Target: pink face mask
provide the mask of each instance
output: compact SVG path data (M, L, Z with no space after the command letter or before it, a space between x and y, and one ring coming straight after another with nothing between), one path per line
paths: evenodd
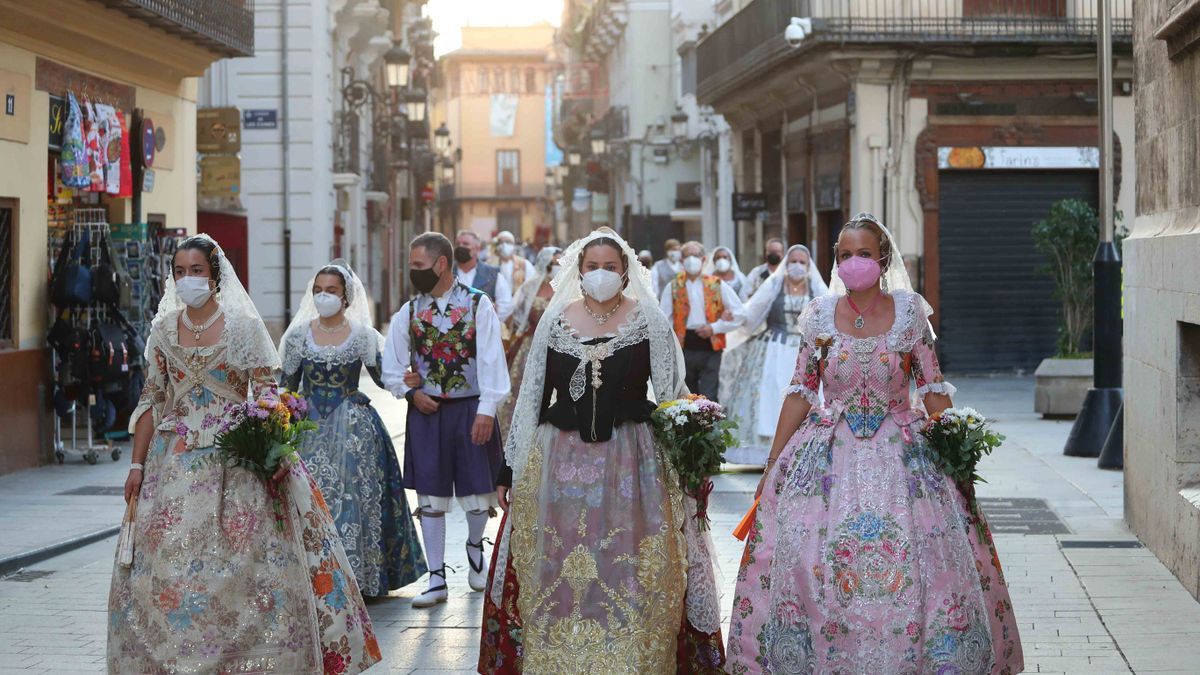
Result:
M855 256L838 264L837 271L839 276L849 290L856 291L861 291L877 284L883 271L878 260L860 256Z

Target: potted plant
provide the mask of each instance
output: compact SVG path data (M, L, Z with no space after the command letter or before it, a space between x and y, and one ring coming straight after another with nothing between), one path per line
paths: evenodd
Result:
M1048 260L1041 271L1054 279L1056 286L1055 296L1061 303L1061 322L1056 354L1043 360L1035 372L1035 411L1045 416L1073 416L1078 414L1087 392L1093 383L1092 353L1086 350L1093 324L1093 259L1097 250L1100 224L1096 210L1086 201L1072 198L1054 202L1046 218L1034 225L1032 234L1038 251ZM1121 220L1121 213L1116 212L1116 221Z

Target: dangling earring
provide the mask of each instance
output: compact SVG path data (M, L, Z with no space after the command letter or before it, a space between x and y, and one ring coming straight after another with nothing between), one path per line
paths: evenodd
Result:
M889 284L885 273L881 278L881 282L882 292L885 294L889 293Z

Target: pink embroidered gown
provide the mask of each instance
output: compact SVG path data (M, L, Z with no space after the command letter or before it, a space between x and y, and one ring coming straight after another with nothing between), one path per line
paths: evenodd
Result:
M814 299L801 317L804 339L789 393L802 395L813 404L812 413L788 442L768 476L738 574L727 649L729 673L1017 673L1023 669L1023 655L1009 596L987 523L970 518L966 501L952 481L936 467L919 432L925 415L911 407L910 381L916 384L916 395L953 392L940 373L928 319L932 311L921 295L897 290L895 324L886 335L863 339L840 334L833 323L837 296ZM817 392L823 382L826 406Z

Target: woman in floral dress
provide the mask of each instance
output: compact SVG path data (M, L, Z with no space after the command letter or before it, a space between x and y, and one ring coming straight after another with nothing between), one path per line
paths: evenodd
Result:
M270 673L305 674L362 672L381 659L380 651L350 565L321 494L301 463L282 468L268 484L243 468L228 468L216 458L214 444L226 405L274 393L273 371L280 363L262 321L221 249L204 234L181 242L147 344L148 380L130 424L134 435L133 463L125 488L126 500L138 495L132 567L115 566L109 598L108 668L111 673Z
M567 248L552 300L534 337L506 449L507 475L501 475L497 496L507 513L496 548L485 603L479 665L480 673L554 673L637 674L721 672L720 614L710 551L696 528L695 503L681 493L677 476L653 438L649 421L656 404L647 398L650 387L659 401L673 400L683 389L683 356L671 327L655 304L648 273L636 261L635 253L617 235L603 229Z
M515 310L512 316L513 336L506 350L506 358L509 365L509 374L513 391L518 391L533 337L541 317L554 293L551 283L557 272L562 250L556 247L548 246L540 250L534 265L535 275L523 284L514 297ZM509 396L499 409L498 418L502 432L508 432L516 402L516 396Z
M371 326L370 301L364 286L345 261L336 260L318 270L280 346L284 385L300 392L310 404L310 416L320 427L305 436L299 452L326 500L364 597L381 597L422 577L427 570L406 497L398 458L389 433L366 395L357 389L363 368L379 386L383 337Z
M844 227L838 242L833 294L812 301L801 318L804 340L759 491L761 496L737 578L728 649L730 673L1014 673L1023 670L1022 650L1008 591L986 522L972 518L965 497L939 468L921 434L925 413L910 404L910 382L927 410L938 413L950 405L954 388L943 380L935 353L929 305L911 289L898 248L887 230L871 216L862 213Z

